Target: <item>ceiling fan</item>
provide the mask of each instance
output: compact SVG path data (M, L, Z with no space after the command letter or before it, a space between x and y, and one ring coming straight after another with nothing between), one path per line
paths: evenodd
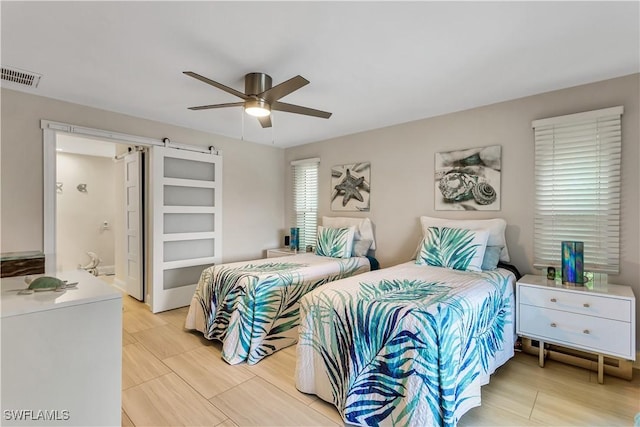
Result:
M262 73L250 73L245 75L245 93L239 91L190 71L186 71L182 73L241 98L241 102L217 104L189 107L190 110L200 110L242 106L247 114L257 117L262 127L267 128L272 126L270 115L272 110L299 114L328 119L332 113L301 106L280 102L280 99L306 85L309 81L298 75L284 82L272 87L272 80L269 75Z

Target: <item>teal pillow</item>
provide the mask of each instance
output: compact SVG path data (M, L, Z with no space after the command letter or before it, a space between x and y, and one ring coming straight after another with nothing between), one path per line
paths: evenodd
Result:
M330 228L319 226L316 243L316 254L320 256L339 258L348 258L352 256L352 252L355 230L354 226L342 228Z
M486 248L483 259L481 269L485 271L495 270L500 259L500 255L502 251L503 246L486 246Z
M473 230L444 227L429 227L426 231L425 236L421 244L420 250L416 260L416 264L423 264L466 271L482 271L482 263L489 234L488 230Z

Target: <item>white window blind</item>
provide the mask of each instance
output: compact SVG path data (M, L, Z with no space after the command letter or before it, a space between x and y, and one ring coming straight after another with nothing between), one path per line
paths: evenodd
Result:
M299 243L302 251L309 245L315 246L316 242L318 210L318 176L319 158L308 159L295 161L291 162L292 168L293 186L293 207L292 224L300 229Z
M535 185L534 262L535 267L561 266L561 241L584 241L584 270L605 273L619 273L620 189L621 135L621 117L624 107L614 107L601 110L533 121L535 140Z

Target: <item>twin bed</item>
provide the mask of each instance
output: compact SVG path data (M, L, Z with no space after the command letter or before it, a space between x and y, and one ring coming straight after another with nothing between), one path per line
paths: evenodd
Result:
M314 394L335 405L346 422L357 425L411 425L416 426L455 425L462 415L471 408L480 404L480 386L487 383L489 375L513 356L514 332L514 275L503 269L478 273L464 272L409 262L359 276L327 284L301 299L301 321L299 342L297 348L296 386L301 392Z
M222 358L230 364L245 362L252 365L274 352L297 343L299 317L298 310L300 298L310 291L329 282L369 271L371 265L366 257L333 258L304 253L290 256L218 265L205 269L201 276L187 316L186 328L200 330L208 340L216 339L222 342Z
M377 260L366 256L369 249L376 249L370 219L340 218L325 217L323 221L323 227L319 227L318 248L315 253L302 253L283 257L215 265L206 269L202 273L190 306L185 324L186 328L202 332L206 339L222 341L222 358L230 364L246 363L254 364L276 351L295 344L298 338L299 312L299 301L302 296L320 286L330 282L366 272L377 267ZM335 234L334 230L345 230Z
M392 267L360 274L369 269L367 263L348 258L333 258L329 261L342 263L341 272L308 274L282 266L272 271L271 260L229 264L210 268L201 280L215 285L198 287L187 323L204 325L205 337L223 340L223 357L230 363L253 363L281 348L297 343L296 387L302 392L314 394L335 405L345 422L358 425L456 425L463 414L480 403L480 388L494 371L512 357L515 337L514 272L498 266L500 261L509 261L504 234L504 220L454 221L422 217L423 239L417 251L415 260ZM305 254L278 259L283 262L301 262L310 268L324 264L318 255ZM305 279L292 279L298 273ZM263 270L271 270L263 274L254 274Z

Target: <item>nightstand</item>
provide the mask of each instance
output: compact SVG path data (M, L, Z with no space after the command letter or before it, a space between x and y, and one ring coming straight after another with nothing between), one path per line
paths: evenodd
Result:
M281 248L267 249L267 258L272 258L279 257L288 256L296 254L297 253L293 251L288 248L285 247Z
M609 284L599 287L589 286L568 286L554 280L547 280L546 276L526 275L517 282L516 298L517 302L516 321L516 333L521 336L539 341L539 366L544 367L545 347L544 342L596 354L597 360L598 382L603 383L604 355L627 360L635 360L635 297L632 290L629 286Z

